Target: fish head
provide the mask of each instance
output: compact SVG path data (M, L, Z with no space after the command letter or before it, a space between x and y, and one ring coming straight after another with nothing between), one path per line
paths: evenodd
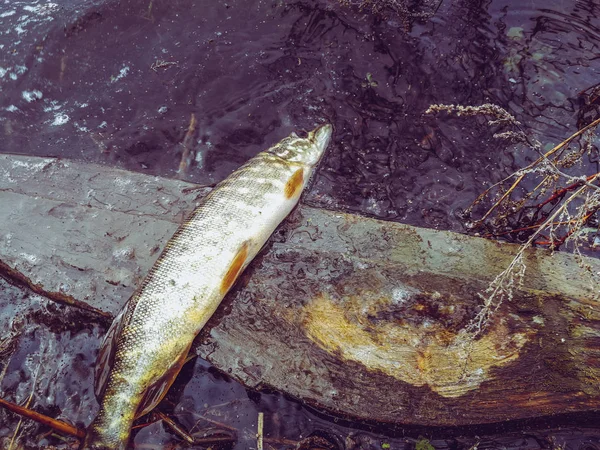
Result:
M300 163L312 167L317 165L324 153L330 141L333 129L330 124L324 124L309 132L306 137L299 137L293 132L289 137L285 138L268 151L291 163Z

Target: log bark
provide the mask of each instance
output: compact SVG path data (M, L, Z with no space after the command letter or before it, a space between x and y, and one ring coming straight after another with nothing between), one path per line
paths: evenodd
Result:
M534 249L524 252L525 276L521 286L515 285L511 299L504 299L481 334L466 333L481 308L486 287L511 263L519 247L454 233L413 227L301 205L274 235L264 252L254 261L197 340L196 352L252 389L273 388L340 415L385 422L426 425L462 425L510 420L567 412L596 410L600 404L600 319L598 287L599 261ZM0 155L0 230L0 258L5 275L25 283L52 298L106 314L115 314L156 259L159 252L182 218L210 188L97 166L53 159Z

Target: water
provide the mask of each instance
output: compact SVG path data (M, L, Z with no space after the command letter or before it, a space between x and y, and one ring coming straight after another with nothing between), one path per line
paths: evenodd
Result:
M599 82L600 5L593 1L561 1L467 0L443 1L432 19L408 21L392 11L380 16L330 0L288 2L280 1L234 0L220 3L188 0L66 1L59 2L3 0L0 4L0 152L72 158L213 185L260 150L295 130L308 130L325 119L335 126L333 143L305 201L313 205L433 228L465 231L456 211L469 205L482 190L537 156L493 138L493 131L482 120L423 114L434 103L480 104L491 101L508 109L544 144L556 144L574 132L583 112L580 93ZM38 297L21 312L33 322L25 327L0 388L21 402L27 399L40 359L63 355L61 365L35 389L32 407L81 424L90 420L81 407L91 405L91 365L105 325L90 322L73 328L52 328L62 312ZM258 412L266 411L268 430L276 437L298 440L316 430L327 430L342 442L355 434L362 448L379 448L387 438L399 448L403 431L383 435L333 423L279 395L252 394L199 361L186 370L169 398L182 424L191 429L195 422L188 409L243 431L235 448L250 448ZM135 443L177 441L157 423L138 432ZM1 286L4 324L18 311L9 310L5 300L29 295ZM16 421L0 411L0 436L11 436ZM186 141L190 151L187 170L178 173ZM40 442L35 426L27 424L30 446ZM198 125L185 141L193 115ZM592 159L584 162L598 172L598 162ZM466 448L477 441L471 436Z
M294 130L309 129L324 119L335 125L334 142L307 201L319 206L347 210L423 226L463 230L455 210L469 204L485 185L510 173L532 156L492 138L492 132L480 121L423 115L430 103L480 104L491 101L507 108L545 143L558 143L576 129L579 92L598 83L598 7L592 2L545 2L463 1L443 2L432 20L414 24L408 32L397 14L375 19L365 11L342 7L334 0L311 2L235 1L220 4L129 0L125 2L93 2L41 3L5 2L0 20L5 32L2 36L0 119L3 125L2 151L83 159L166 176L176 176L182 153L182 143L193 113L198 123L193 137L194 163L184 178L207 185L218 181L254 154Z

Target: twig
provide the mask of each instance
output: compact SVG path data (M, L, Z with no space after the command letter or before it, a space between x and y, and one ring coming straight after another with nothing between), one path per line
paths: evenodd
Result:
M264 419L264 415L263 411L258 413L257 434L257 450L263 450L263 433Z
M191 434L196 427L198 427L199 423L203 420L216 426L238 434L241 432L238 429L221 422L208 418L196 412L188 410L183 410L180 412L190 414L199 419L188 432ZM266 437L263 430L263 447L265 443L283 446L289 446L296 447L299 441L283 438ZM210 408L215 408L221 406L227 406L231 402L227 402L220 405L214 405ZM199 441L196 437L194 443L199 444ZM264 430L264 417L263 419L263 428Z
M533 230L543 225L541 224L536 224L528 226L496 233L488 233L481 236L484 238L492 238L496 236L502 236L507 234L516 233L523 231ZM555 222L553 225L569 225L578 223L580 221L577 219L571 219L571 220ZM586 213L585 219L589 219L593 215L594 211ZM546 243L538 241L534 244L541 245L547 245Z
M198 425L201 421L205 421L219 427L232 431L237 431L237 429L224 423L218 421L213 419L211 419L196 412L187 410L182 410L181 412L189 413L193 416L198 419L189 431L190 434Z
M529 164L526 168L521 170L526 170L532 168L548 157L555 153L576 138L587 131L594 128L600 124L600 118L594 121L588 125L584 127L557 145L544 154L540 156L537 160Z
M156 411L157 416L171 428L177 435L190 444L195 444L194 438L187 433L177 424L170 418L160 411Z
M42 424L50 427L56 431L82 439L85 437L85 431L77 428L67 423L50 417L2 399L0 399L0 405L9 410L19 415L30 419Z
M520 173L517 179L498 201L491 207L481 219L477 220L477 222L482 222L499 206L501 202L505 200L525 177L527 173L526 172L544 160L549 160L548 157L555 153L574 139L582 134L586 131L600 124L600 119L598 119L588 125L572 135L542 155L535 161L516 173ZM551 163L555 170L562 175L568 178L572 178L557 169L555 165ZM475 203L490 190L488 190L478 197ZM599 187L593 186L597 189ZM588 184L589 182L589 176L588 178Z
M150 414L145 422L134 425L131 428L132 430L141 429L151 425L159 421L160 419L159 415L154 414Z
M507 198L523 179L524 178L526 174L522 173L517 179L511 186L503 195L486 213L482 218L477 221L481 223Z
M579 130L545 153L540 155L536 160L524 168L507 177L484 191L472 204L471 207L480 202L493 188L503 184L504 182L518 174L518 176L511 186L493 206L488 210L484 216L476 221L477 223L481 223L509 196L525 177L530 169L534 168L536 166L541 162L545 160L549 162L555 172L569 179L575 179L560 171L549 159L549 157L564 147L573 140L589 130L594 128L600 124L600 119L598 119ZM599 189L596 185L594 189ZM589 176L588 178L587 183L589 183Z
M489 290L490 294L484 297L484 306L467 327L467 332L473 332L475 338L483 329L491 313L499 308L502 302L502 295L500 301L494 302L498 296L504 293L511 295L512 286L506 287L504 282L513 271L516 266L522 263L525 250L530 247L537 237L541 234L543 230L552 225L557 217L564 212L571 201L579 197L589 186L583 185L577 191L570 195L556 211L552 213L538 229L531 235L526 243L522 245L510 264L503 272L499 274L491 284ZM600 172L592 177L591 183L600 176ZM524 276L524 268L519 273L520 278Z
M299 443L298 441L293 440L284 438L280 438L264 437L264 442L269 444L282 445L297 447Z
M562 245L578 230L575 226L574 228L570 229L567 233L556 241L549 239L546 241L542 241L536 243L539 245L548 245L552 250L556 250ZM569 222L581 223L585 223L593 214L595 214L598 208L592 210L587 212L584 216L579 219L581 220L574 220Z
M35 388L42 364L43 356L45 352L45 348L44 350L40 352L40 356L39 363L37 368L36 373L32 381L32 386L31 391L24 408L28 409L32 400L35 390ZM20 427L22 423L22 416L21 416L17 425L14 432L13 436L9 445L8 450L12 450L13 445L16 438L18 434Z
M183 140L182 145L184 150L182 154L179 166L178 174L179 178L180 178L186 175L191 164L191 155L193 151L193 142L194 136L196 132L197 121L195 116L196 115L192 113L190 121L187 132Z

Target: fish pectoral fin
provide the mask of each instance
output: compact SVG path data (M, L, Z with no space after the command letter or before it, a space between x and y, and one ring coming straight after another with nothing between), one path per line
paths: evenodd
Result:
M136 419L146 414L155 408L165 396L171 386L185 363L191 359L188 355L191 343L181 353L162 376L161 376L145 390L143 397L139 405L135 415Z
M247 262L251 242L246 240L242 245L231 262L230 266L225 274L221 283L220 290L221 295L225 295L233 285L237 278L244 268Z

